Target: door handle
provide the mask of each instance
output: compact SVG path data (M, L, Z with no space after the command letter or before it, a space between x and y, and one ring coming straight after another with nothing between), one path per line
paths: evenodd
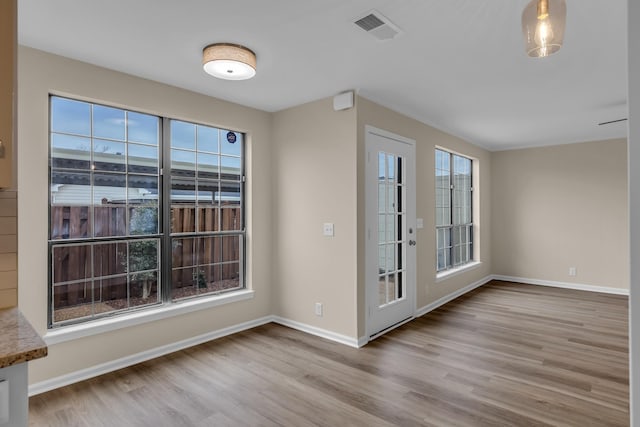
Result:
M418 243L414 240L409 240L409 244L410 246L414 246Z

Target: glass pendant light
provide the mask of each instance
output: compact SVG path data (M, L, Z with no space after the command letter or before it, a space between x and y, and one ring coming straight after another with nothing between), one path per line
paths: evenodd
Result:
M522 18L522 26L527 54L532 57L546 57L556 52L561 48L564 36L566 17L566 5L565 0L531 0L523 11Z

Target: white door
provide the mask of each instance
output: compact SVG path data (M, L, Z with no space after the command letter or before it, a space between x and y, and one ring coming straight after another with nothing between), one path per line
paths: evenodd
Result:
M365 269L367 312L366 330L368 338L374 337L413 317L415 312L416 251L415 176L415 141L366 125L365 147L366 151L365 191L366 227Z

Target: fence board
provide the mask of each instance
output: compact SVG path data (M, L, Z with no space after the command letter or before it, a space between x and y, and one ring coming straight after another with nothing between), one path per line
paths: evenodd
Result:
M172 248L172 265L174 269L193 266L197 260L200 267L196 267L196 272L202 270L208 281L215 281L238 278L239 263L220 265L219 262L239 261L238 236L225 236L223 237L205 237L181 238L182 245ZM53 273L53 282L57 283L91 277L91 245L57 247L54 254L56 267ZM89 207L65 206L51 206L52 239L89 237ZM201 231L240 230L240 208L236 205L222 207L206 207L196 208ZM94 207L94 224L96 236L124 236L126 232L126 207L119 205L101 205ZM72 285L57 285L53 296L55 309L91 302L91 281ZM124 273L123 261L115 244L113 248L108 245L95 245L93 259L96 264L95 275ZM196 206L173 205L171 209L172 233L195 232ZM95 301L127 298L127 287L104 279L95 281ZM176 288L198 285L194 280L194 267L172 271L172 286ZM135 207L129 207L129 218Z

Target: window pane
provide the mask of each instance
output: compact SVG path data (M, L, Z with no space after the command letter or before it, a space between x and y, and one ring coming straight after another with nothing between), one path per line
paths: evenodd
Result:
M126 197L126 175L120 174L94 173L93 178L94 231L95 237L120 236L125 236L127 232L126 226L128 221L127 214Z
M221 130L221 153L225 155L237 156L241 156L241 148L243 144L243 136L241 133L224 130Z
M396 215L392 214L387 214L387 241L390 242L394 242L396 239L396 229L395 227L397 222L396 219Z
M51 176L51 186L50 217L51 221L50 236L51 240L62 239L88 238L91 233L90 213L91 199L90 172L70 172L53 170Z
M386 209L388 213L392 213L396 212L395 205L395 201L396 189L395 185L389 184L387 186L387 207Z
M219 195L220 191L220 181L202 180L202 179L198 181L197 201L199 205L205 205L218 206L220 203L220 199Z
M383 276L379 276L378 283L378 302L379 306L381 306L387 303L387 285L386 281L387 277L386 275L381 275Z
M102 276L111 276L127 273L127 243L122 241L118 242L101 243L93 245L93 274L95 277Z
M92 280L85 281L69 284L52 284L52 322L59 322L93 316L92 297Z
M378 155L378 176L381 181L382 181L382 179L387 177L386 168L386 156L384 152L379 152Z
M219 231L219 227L218 223L220 214L220 209L216 207L198 205L198 232L208 232Z
M171 122L171 148L179 148L195 150L196 146L195 144L196 138L196 127L194 124L173 120Z
M222 262L237 261L240 259L239 247L239 236L227 236L221 237L222 251Z
M82 244L78 245L57 245L52 248L52 261L53 265L52 274L53 283L60 283L83 280L92 277L91 266L91 246L87 244Z
M83 307L88 314L90 309L93 315L108 313L122 310L128 308L127 298L128 294L127 290L128 286L126 274L125 276L106 278L98 278L94 280L92 289L93 295L92 305Z
M133 205L130 210L131 211L130 222L130 235L150 235L158 233L158 208L156 202L150 202L149 204L143 205Z
M158 174L158 165L159 161L158 152L158 148L153 146L143 145L131 143L127 144L128 154L128 171L134 173L139 173Z
M386 182L382 181L378 183L378 212L381 213L385 213L386 211L386 198L387 194L386 189Z
M158 291L158 271L146 271L148 272L135 273L130 275L130 292L129 307L137 307L154 304L160 302L160 294Z
M172 176L183 176L188 177L195 176L196 162L196 154L195 152L180 150L171 150L171 172Z
M219 178L219 156L213 154L209 154L197 153L198 171L198 177L200 178L215 179Z
M81 137L57 134L51 134L51 166L54 168L89 170L91 158L91 144L90 139Z
M394 183L396 174L395 173L395 156L390 154L388 155L387 156L387 174L388 180L390 183Z
M129 259L128 272L157 271L159 268L159 240L155 239L143 240L134 240L129 242Z
M386 248L384 244L382 244L378 246L378 273L381 274L385 274L387 270L386 267Z
M112 139L123 141L125 140L125 111L120 109L97 105L93 105L93 137Z
M439 271L444 269L447 267L446 252L444 249L438 249L437 252L437 270Z
M127 126L128 136L127 140L147 144L158 146L159 125L160 121L159 117L129 111L127 114Z
M220 178L227 180L233 180L240 181L241 173L241 162L240 158L235 158L223 156L220 159Z
M91 104L58 97L51 97L51 131L58 133L67 133L88 136L91 134Z
M216 197L220 200L221 210L221 231L242 230L242 222L240 204L240 183L234 183L222 182L221 193Z
M197 125L197 148L199 152L219 153L218 129L207 126Z
M393 244L388 244L386 245L387 265L387 271L390 272L395 270L396 269L395 258L395 245Z
M172 179L171 184L171 233L194 232L195 230L196 189L195 180L179 179Z
M99 171L125 172L126 168L126 144L122 142L117 142L97 139L93 139L93 169Z

